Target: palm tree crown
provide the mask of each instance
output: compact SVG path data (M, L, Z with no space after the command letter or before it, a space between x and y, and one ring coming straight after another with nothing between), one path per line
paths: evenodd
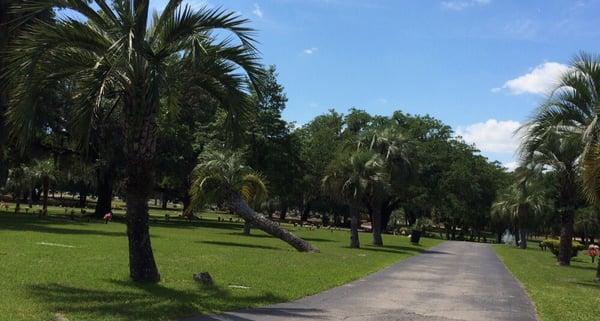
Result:
M267 198L267 189L265 180L259 173L255 172L249 167L243 164L241 153L227 153L216 151L208 151L199 156L199 162L194 171L195 178L192 184L191 192L192 200L192 208L198 208L209 202L216 202L223 201L230 193L235 192L239 193L246 202L250 204L257 204L261 201Z

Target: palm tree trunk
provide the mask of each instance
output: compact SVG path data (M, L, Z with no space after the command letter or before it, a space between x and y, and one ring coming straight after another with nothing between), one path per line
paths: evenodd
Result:
M296 249L301 252L321 252L318 248L314 247L308 242L300 238L286 230L278 226L278 225L252 210L245 202L237 192L230 192L229 205L231 211L239 215L254 226L269 234L274 236L284 241Z
M168 199L166 193L167 192L162 192L161 199L161 209L167 209L168 203Z
M526 228L522 227L519 230L520 236L520 240L519 247L522 249L527 249L527 232Z
M191 198L188 191L186 190L182 196L182 215L186 217L186 213L191 213L188 215L192 215L192 212L189 211L189 207L191 204Z
M359 223L359 214L358 207L354 205L350 205L350 223L351 227L350 246L352 248L360 248L360 244L358 231Z
M282 206L281 210L280 211L280 221L282 221L283 222L286 218L287 213L288 209L288 207L286 206Z
M138 175L143 173L129 173L128 177L127 196L127 231L129 246L129 258L130 276L134 281L143 282L158 282L160 278L153 254L151 244L149 231L148 216L147 194L144 193L145 187L141 187L137 184L132 184L134 180L140 178Z
M558 261L559 265L564 266L570 265L571 258L572 254L572 242L574 231L574 210L567 208L563 212L561 216L561 229L559 250Z
M154 159L156 148L156 127L155 118L157 106L153 108L144 104L144 95L137 93L136 97L127 97L126 102L125 128L126 148L126 183L125 187L127 207L127 231L129 247L129 257L130 277L136 282L159 282L160 276L155 261L152 249L149 230L148 200L152 194L154 183ZM140 115L143 111L147 114Z
M382 222L381 209L378 205L374 205L376 206L373 206L372 219L372 227L373 245L376 246L383 246L382 233Z
M16 204L15 207L15 211L17 214L20 210L20 207L22 195L22 191L20 190L15 193L14 200Z
M42 200L43 207L42 212L43 215L47 215L48 196L49 184L49 176L45 175L42 178L43 197Z
M596 274L596 281L599 282L600 282L600 259L599 257L598 262Z
M252 225L250 221L246 220L245 220L244 224L243 233L245 235L250 235L251 233L251 227Z
M304 222L308 221L309 216L311 207L310 206L310 202L306 202L302 211L301 216L301 222Z
M110 164L106 168L102 168L98 169L97 174L97 180L98 184L97 191L98 198L96 204L94 216L97 218L102 218L106 214L112 209L113 185L114 174L114 169Z

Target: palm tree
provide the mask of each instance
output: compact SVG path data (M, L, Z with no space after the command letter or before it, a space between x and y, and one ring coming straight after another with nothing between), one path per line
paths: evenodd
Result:
M28 167L21 165L21 166L13 168L9 170L8 179L6 185L7 190L12 191L13 199L16 203L15 212L19 212L21 200L23 196L23 192L31 187L31 181L33 180L30 169Z
M600 124L598 120L600 113L600 63L600 57L584 53L580 53L572 62L570 68L562 77L557 87L545 103L539 107L531 122L538 125L536 130L542 133L550 128L554 128L560 133L568 133L580 137L583 147L582 159L583 171L583 190L588 199L596 205L600 204ZM597 273L597 278L600 282L600 264ZM538 136L536 132L531 134Z
M502 216L508 221L512 222L518 232L520 242L519 243L520 248L525 249L527 248L528 229L531 221L537 216L549 207L546 197L539 190L529 179L520 179L518 182L512 185L503 193L499 196L496 202L492 204L492 215L497 219Z
M266 188L267 182L265 178L261 174L257 173L253 173L254 178L256 182L262 182L262 184L252 184L246 188L246 192L241 194L244 200L255 212L257 209L261 209L263 203L268 197ZM244 224L243 235L250 235L251 231L252 223L248 220L244 220Z
M329 174L324 177L322 181L322 185L327 194L344 202L349 208L351 223L351 233L350 248L359 248L360 244L358 232L360 216L361 203L367 195L376 193L386 185L388 180L385 168L385 163L379 154L371 151L363 151L359 150L351 154L349 158L343 155L338 159L333 161L328 170Z
M367 134L363 137L369 145L369 150L380 154L384 162L386 174L386 178L393 177L400 180L411 165L408 156L408 149L409 141L400 131L396 126L387 126L382 129ZM378 182L372 186L371 191L366 198L369 207L371 211L373 241L373 245L378 246L383 246L382 231L382 207L390 202L393 197L390 184L387 179Z
M208 202L215 202L224 201L232 212L237 214L252 225L267 233L283 240L299 251L304 252L319 252L319 249L313 246L308 242L298 237L261 215L256 213L248 204L266 197L267 189L261 176L242 163L243 156L238 153L226 153L215 151L208 151L200 155L199 162L194 171L195 178L190 191L191 199L189 211L200 208Z
M559 133L556 128L548 128L544 131L538 130L538 123L530 123L525 125L526 132L520 148L523 162L533 166L550 167L556 174L559 193L557 203L561 218L561 226L560 245L558 259L559 265L570 265L571 258L572 240L574 236L574 223L578 191L577 185L579 161L584 148L580 136L567 132Z
M187 6L181 6L182 0L170 0L160 14L149 15L149 0L117 0L111 1L95 0L93 8L86 0L30 0L12 9L18 12L37 12L54 8L67 9L84 17L85 21L79 19L63 18L54 23L36 22L12 43L7 59L6 73L12 85L8 118L12 136L25 143L30 136L38 101L37 94L46 84L67 78L76 82L80 91L77 96L76 121L76 136L81 139L81 146L85 146L91 129L97 121L94 111L104 105L104 100L110 99L123 115L127 211L130 275L133 280L157 282L160 278L150 243L147 202L153 190L157 133L157 116L161 102L176 103L179 94L169 87L170 80L177 77L184 68L195 72L194 83L188 84L190 89L209 95L229 111L229 124L234 124L250 110L246 101L247 83L256 84L262 73L252 36L253 31L247 27L247 20L225 10L204 8L196 11ZM228 32L234 37L222 37L224 32Z
M37 161L31 169L32 174L37 180L41 180L42 186L42 211L43 215L47 215L48 195L50 181L54 179L55 166L53 161L50 158L45 160Z

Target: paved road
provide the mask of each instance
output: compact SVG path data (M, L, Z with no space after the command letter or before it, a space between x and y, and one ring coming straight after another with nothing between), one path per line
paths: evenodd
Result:
M384 270L357 281L308 297L292 302L261 308L228 313L222 315L202 316L181 321L208 321L221 320L235 321L258 320L272 321L279 320L362 320L383 321L387 320L410 321L453 321L457 320L478 321L504 320L509 321L536 321L534 308L524 291L499 260L489 245L476 243L458 242L447 242L422 254L400 262Z

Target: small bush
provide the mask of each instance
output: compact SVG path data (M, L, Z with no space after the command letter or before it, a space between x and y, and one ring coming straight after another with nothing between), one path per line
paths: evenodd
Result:
M547 239L543 241L542 240L542 244L546 246L555 256L559 255L560 244L560 240L556 239ZM576 241L572 241L572 257L576 257L577 256L579 251L584 250L585 247L580 242Z

